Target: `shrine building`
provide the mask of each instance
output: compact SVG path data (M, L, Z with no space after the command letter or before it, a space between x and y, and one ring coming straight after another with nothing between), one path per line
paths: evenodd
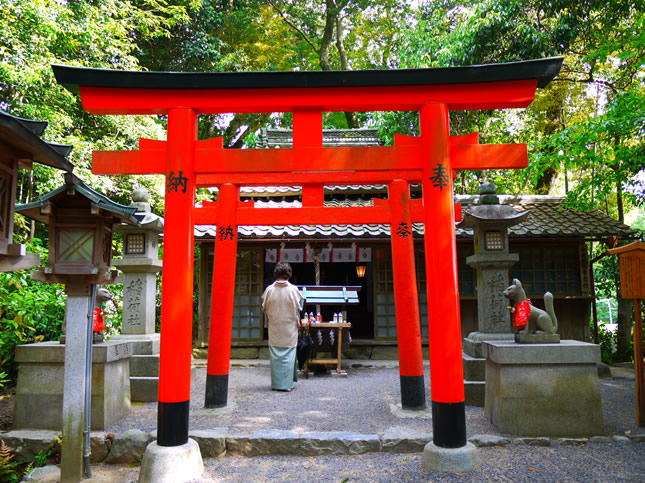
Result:
M293 270L293 283L297 285L315 285L314 253L318 252L321 285L360 286L359 305L321 306L323 320L330 320L337 311L345 310L351 323L352 351L356 358L380 357L374 351L387 355L388 347L396 347L396 327L390 225L349 225L240 226L233 318L233 358L237 353L243 358L266 346L268 337L262 320L261 296L265 287L273 282L273 269L278 260L289 261ZM530 211L527 220L509 229L509 250L521 258L510 270L510 278L520 278L534 304L543 307L543 295L547 290L553 293L562 338L589 341L591 336L590 327L592 292L587 241L604 242L613 237L632 239L637 233L629 227L598 211L580 212L564 208L564 198L544 195L514 196L500 194L500 203L512 205L518 212ZM195 241L199 248L199 282L194 285L199 292L199 323L193 335L196 346L207 346L216 225L196 225ZM457 228L458 275L462 333L464 337L477 329L476 275L465 259L474 253L473 230ZM372 206L374 199L387 199L387 185L325 186L324 205L329 207ZM302 207L302 187L254 187L241 187L241 200L254 200L257 208ZM423 343L427 346L427 295L422 223L413 223L413 228L420 315ZM377 146L383 144L376 129L355 130L323 130L324 146ZM270 149L291 148L292 135L290 130L262 129L257 148ZM461 204L464 211L478 202L479 195L455 195L455 203ZM412 185L411 196L421 198L421 187ZM312 305L305 310L316 310Z

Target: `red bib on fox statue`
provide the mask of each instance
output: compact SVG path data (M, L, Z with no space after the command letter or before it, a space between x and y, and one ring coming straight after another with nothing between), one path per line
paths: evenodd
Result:
M521 330L528 324L531 311L531 302L528 298L514 305L514 310L513 325Z
M93 328L93 332L103 332L106 328L105 326L101 308L96 307L95 309L94 307Z

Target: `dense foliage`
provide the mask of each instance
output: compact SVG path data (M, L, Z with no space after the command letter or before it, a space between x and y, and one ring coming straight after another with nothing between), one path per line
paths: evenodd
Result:
M207 0L110 0L78 1L40 0L0 0L0 109L22 117L49 121L45 140L74 145L70 159L76 166L75 172L89 184L119 202L127 204L134 185L143 185L150 191L153 210L163 216L163 184L159 177L111 177L91 175L91 150L137 149L139 137L164 139L166 119L162 116L91 116L84 110L78 97L56 84L50 65L54 63L90 67L133 70L216 71L421 68L504 62L557 55L565 57L562 73L545 89L540 90L529 109L450 113L453 135L479 131L481 143L527 143L531 165L523 171L460 172L454 187L458 193L475 193L481 179L494 180L500 192L519 194L545 193L567 195L571 206L580 209L598 208L622 221L645 199L645 77L645 29L642 3L634 1L510 0L436 0L429 2L382 0ZM1 275L0 304L2 370L13 378L12 344L59 335L62 310L61 287L31 283L24 273ZM223 136L228 148L252 147L259 128L269 125L291 127L290 113L199 116L199 137ZM392 142L395 133L411 134L418 132L418 118L414 112L325 113L324 127L377 126L387 144ZM21 170L18 187L18 203L30 202L62 183L61 173L35 163L33 170ZM34 238L33 248L46 244L46 229L16 217L16 242ZM598 269L600 285L606 280L608 297L616 297L616 271ZM623 304L621 354L625 354L632 321ZM113 325L118 330L118 312L113 312Z
M15 349L17 345L48 340L57 340L62 333L62 326L64 318L64 309L63 286L56 284L42 284L31 280L28 271L0 273L0 389L4 382L15 380L17 368L15 360ZM46 252L39 239L33 239L29 245L29 250L45 256Z

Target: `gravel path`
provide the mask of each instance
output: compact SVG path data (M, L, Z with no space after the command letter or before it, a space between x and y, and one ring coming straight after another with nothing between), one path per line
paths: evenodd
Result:
M440 473L422 469L422 454L371 453L349 456L266 456L252 457L230 456L204 460L205 471L194 483L219 482L250 483L272 481L297 482L421 482L430 481L463 482L500 481L523 482L630 482L645 481L645 443L615 443L567 445L554 441L547 447L512 444L478 449L483 467L470 473ZM390 407L400 402L398 368L351 368L347 378L336 378L329 375L318 376L300 381L293 393L278 393L270 390L270 373L268 367L233 367L230 372L229 393L229 407L215 410L204 410L205 368L197 369L192 387L190 429L209 429L226 426L232 434L250 434L261 429L281 429L304 433L314 431L346 431L382 435L389 427L402 427L430 433L432 426L429 414L421 418L397 417ZM634 380L615 378L600 381L605 426L608 435L645 434L645 429L636 426ZM135 404L131 414L108 428L107 432L119 432L134 428L150 431L156 429L157 403ZM100 464L92 466L93 478L85 481L99 483L117 482L132 483L137 482L140 468ZM482 408L466 406L468 435L481 434L500 434L488 421ZM426 384L429 390L429 374L426 372ZM42 482L56 482L55 477Z
M397 368L350 368L347 377L337 377L322 375L300 380L292 393L270 391L270 373L268 367L254 367L240 368L232 367L230 374L228 407L219 409L203 409L205 388L205 368L198 368L192 385L190 429L210 429L226 426L232 434L251 434L260 429L290 430L299 433L319 431L347 431L368 434L383 434L389 427L401 427L431 433L432 427L429 410L420 418L396 416L392 408L400 403L399 373ZM645 428L638 428L636 424L634 380L616 379L600 380L605 425L608 435L617 435L645 433ZM157 422L157 403L134 403L131 414L107 428L107 432L118 433L128 429L155 430ZM501 434L487 419L483 408L466 405L467 431L469 436L476 434ZM429 374L426 370L426 387L429 387Z
M434 472L422 469L421 454L372 454L336 457L320 456L315 458L257 457L253 458L233 457L207 460L206 471L198 481L246 482L250 481L319 482L415 482L438 481L454 482L509 481L515 482L532 481L584 482L599 481L645 481L645 443L625 445L587 445L583 447L564 447L554 446L546 448L523 446L487 448L478 448L483 467L472 472L460 474Z
M205 460L205 472L194 483L221 482L253 483L270 481L331 483L348 482L420 482L432 481L453 482L597 482L630 482L645 481L645 443L633 444L589 444L581 446L561 446L541 447L523 446L485 447L478 450L482 463L481 468L469 473L441 473L424 470L421 463L421 454L400 454L378 453L348 456L328 456L306 457L289 456L227 457ZM138 478L139 468L104 465L97 465L93 467L93 479L84 481L98 483L118 482L123 483L135 483ZM44 481L53 482L58 480L52 478Z

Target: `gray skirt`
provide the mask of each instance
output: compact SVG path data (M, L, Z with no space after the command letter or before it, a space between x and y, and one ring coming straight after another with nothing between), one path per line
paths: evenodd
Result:
M296 353L296 347L288 348L269 346L271 373L271 389L284 390L292 389L294 384L298 379Z

